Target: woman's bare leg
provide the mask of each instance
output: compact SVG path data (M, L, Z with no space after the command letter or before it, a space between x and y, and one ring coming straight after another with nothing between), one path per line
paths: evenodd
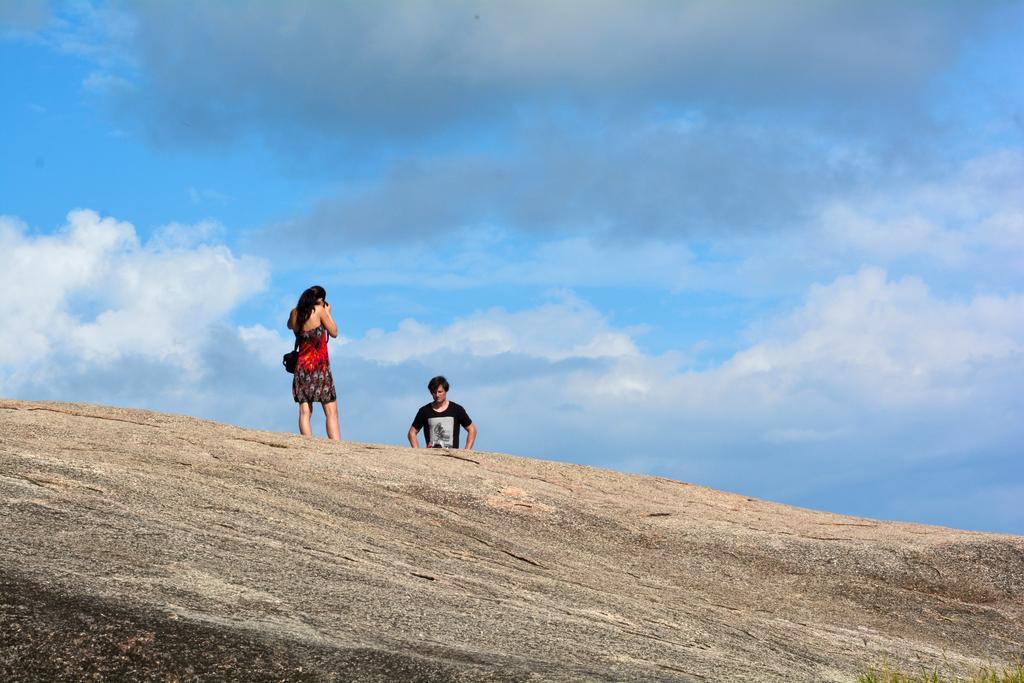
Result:
M300 434L304 436L312 436L311 425L312 403L302 402L299 405L299 411L298 422Z
M326 418L326 429L328 438L334 440L340 440L340 429L339 422L337 401L323 404L323 408Z

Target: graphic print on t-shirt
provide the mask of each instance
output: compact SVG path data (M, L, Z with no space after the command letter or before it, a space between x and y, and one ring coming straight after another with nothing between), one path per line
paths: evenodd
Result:
M455 422L454 417L432 417L427 420L429 428L429 432L428 447L438 447L451 448L453 444L453 437Z

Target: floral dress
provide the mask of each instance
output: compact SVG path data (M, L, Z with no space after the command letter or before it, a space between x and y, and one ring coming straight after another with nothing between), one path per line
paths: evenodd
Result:
M322 325L310 330L301 332L298 336L299 346L299 355L293 382L293 396L296 403L306 402L311 403L315 402L328 403L336 401L336 392L331 372L327 345L328 341L328 333Z

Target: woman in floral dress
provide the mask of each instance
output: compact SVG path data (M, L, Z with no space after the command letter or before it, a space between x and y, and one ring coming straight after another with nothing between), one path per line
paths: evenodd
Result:
M338 329L331 316L331 305L327 303L325 290L319 286L313 286L303 292L296 307L290 313L288 327L297 335L299 355L293 381L293 397L299 408L299 432L305 436L312 436L311 424L312 406L313 402L321 402L325 414L328 439L339 440L340 436L336 392L330 367L327 345L329 337L338 337Z

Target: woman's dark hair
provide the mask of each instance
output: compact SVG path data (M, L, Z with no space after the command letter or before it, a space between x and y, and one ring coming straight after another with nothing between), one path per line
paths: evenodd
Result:
M428 386L429 391L432 393L436 390L438 386L443 386L446 393L449 389L449 383L444 376L436 376L429 381Z
M304 291L300 297L296 306L297 315L293 330L297 334L301 333L305 324L309 319L318 301L322 300L326 300L326 291L321 286L312 286Z

